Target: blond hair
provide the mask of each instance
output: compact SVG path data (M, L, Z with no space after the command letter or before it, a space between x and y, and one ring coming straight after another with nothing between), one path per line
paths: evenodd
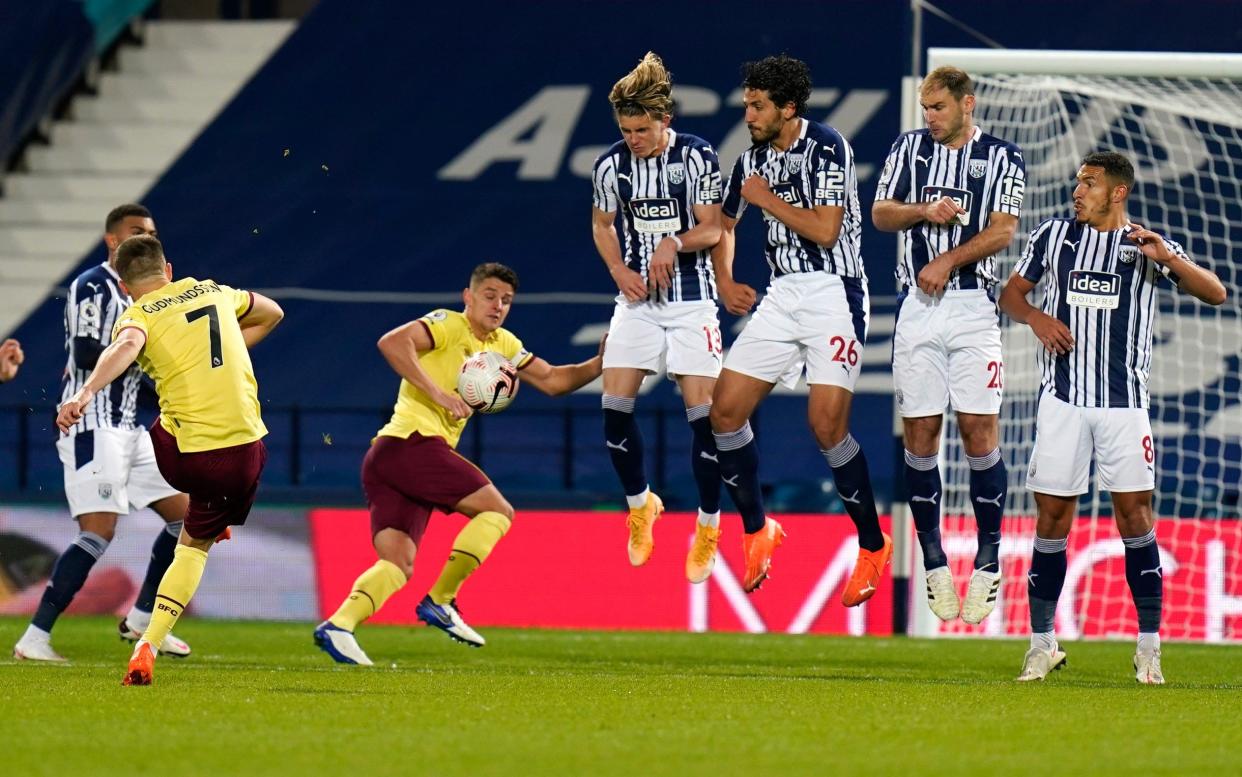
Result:
M920 93L935 89L944 88L952 95L955 100L960 100L969 95L973 96L975 92L973 79L964 71L952 66L942 66L930 72L924 79L920 87Z
M660 57L653 52L648 52L631 72L615 83L608 97L617 116L635 116L644 115L659 119L672 113L671 78Z

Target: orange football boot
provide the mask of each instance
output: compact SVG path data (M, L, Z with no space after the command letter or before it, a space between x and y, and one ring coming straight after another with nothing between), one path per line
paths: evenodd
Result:
M743 582L743 590L748 593L758 589L768 576L772 556L776 548L780 546L786 534L778 522L769 517L760 531L753 534L744 534L743 545L746 566Z
M893 550L893 543L891 537L885 533L883 537L884 543L879 551L869 551L860 547L853 572L843 592L842 603L847 607L853 607L863 603L873 595L877 589L883 569L890 562Z
M130 659L126 674L123 680L123 686L148 686L152 684L155 656L150 644L141 640Z

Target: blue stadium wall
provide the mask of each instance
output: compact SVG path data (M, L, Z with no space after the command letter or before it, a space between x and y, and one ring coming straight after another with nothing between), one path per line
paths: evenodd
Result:
M522 290L508 324L534 352L554 362L584 359L595 347L572 339L587 326L607 323L614 288L595 253L589 234L590 181L585 174L596 150L618 137L606 100L609 86L650 48L662 54L686 96L674 126L723 146L740 124L740 109L731 99L743 61L785 51L809 62L819 89L831 90L809 114L845 129L858 155L864 211L874 195L876 171L898 130L900 77L909 65L906 1L817 3L472 3L467 6L323 0L274 57L146 196L177 273L273 292L288 312L286 322L254 355L263 399L271 408L272 479L311 487L355 489L359 453L392 401L398 383L373 345L380 334L436 306L455 303L471 266L482 260L504 261L520 271ZM1164 2L1023 4L941 3L1006 46L1237 51L1242 39L1230 2L1180 3L1173 18ZM481 455L496 480L551 494L565 486L607 493L611 481L588 394L553 402L527 389L513 411L482 423L488 437L466 438L464 450ZM798 484L822 478L827 471L804 424L805 401L777 395L763 407L760 422L767 480ZM63 297L52 296L16 330L29 356L21 377L0 396L0 404L53 405L64 360L61 331ZM892 478L891 396L880 392L859 394L853 424L885 492ZM863 247L877 315L892 314L895 240L866 226ZM59 488L48 414L36 414L28 482ZM755 218L743 222L735 268L739 278L762 288L768 278ZM680 425L666 431L669 478L684 486L687 436ZM681 402L666 381L641 402L676 419ZM929 18L927 45L974 45L957 31ZM315 291L359 292L361 301L313 300ZM20 431L9 417L0 422L0 438L9 450ZM0 473L0 493L19 486L6 465ZM310 423L277 409L296 404L314 417ZM888 353L889 339L871 336L867 347ZM584 412L568 422L561 409L568 405ZM865 374L882 377L887 367L876 363ZM103 260L102 246L81 267Z

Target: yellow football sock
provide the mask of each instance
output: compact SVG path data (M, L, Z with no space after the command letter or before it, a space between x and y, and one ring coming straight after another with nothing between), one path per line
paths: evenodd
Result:
M202 578L208 556L208 552L186 545L178 544L174 552L174 558L168 567L157 590L156 600L151 619L142 639L158 650L193 596Z
M349 595L341 604L336 613L329 618L329 622L340 628L352 631L361 623L378 611L389 597L403 587L407 580L400 568L392 562L381 559L357 578Z
M502 514L495 512L480 512L464 527L455 540L450 554L438 579L429 592L431 599L438 604L444 604L454 599L467 577L484 562L494 547L509 529L511 521Z

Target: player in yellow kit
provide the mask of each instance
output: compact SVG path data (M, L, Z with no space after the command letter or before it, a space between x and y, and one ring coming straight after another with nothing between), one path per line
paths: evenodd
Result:
M480 648L486 641L461 619L455 599L465 579L483 562L510 527L514 510L481 470L454 450L472 409L455 392L461 365L474 353L487 350L501 354L517 368L522 379L544 393L556 396L574 391L600 375L603 363L600 354L580 364L554 366L526 351L518 337L502 328L518 286L517 273L502 264L484 263L475 268L463 293L464 313L439 309L386 333L377 345L402 382L392 418L378 433L364 459L362 477L378 561L357 579L338 611L314 630L315 643L339 663L372 665L352 634L357 625L375 613L411 576L416 552L433 509L462 513L471 519L458 535L438 580L416 608L418 618L466 644Z
M122 374L135 360L154 381L160 398L160 415L150 432L159 470L171 486L189 495L190 504L173 560L160 583L151 622L134 649L123 684L150 685L156 653L151 645L160 645L192 597L202 577L209 549L219 539L226 538L230 526L244 523L253 504L259 477L267 456L262 440L268 431L262 422L256 382L248 351L278 324L284 315L277 303L259 294L233 289L211 280L184 279L173 282L171 265L166 262L160 242L152 235L139 235L125 240L117 250L116 269L126 292L135 300L116 323L112 345L105 349L82 389L60 407L56 423L63 432L78 421L92 396Z

